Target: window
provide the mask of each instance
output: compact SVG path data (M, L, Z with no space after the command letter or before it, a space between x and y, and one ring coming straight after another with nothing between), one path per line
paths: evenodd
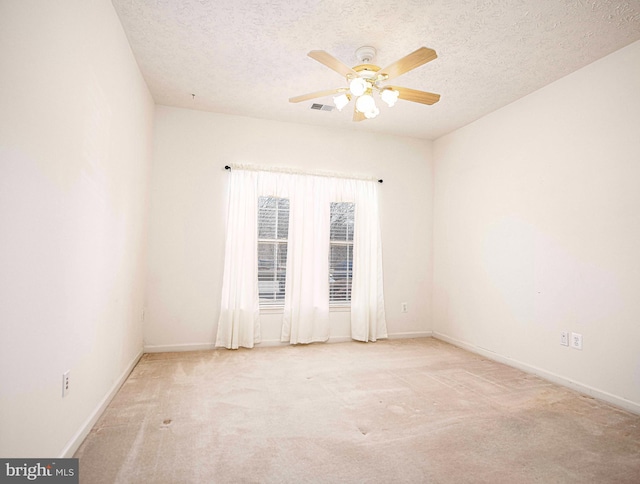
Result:
M353 265L354 203L345 202L333 202L330 207L330 230L329 265L329 301L334 304L347 303L351 302L351 289Z
M289 169L261 170L239 166L230 173L224 273L216 345L228 348L253 347L260 338L260 311L276 307L282 310L281 340L293 344L326 341L330 336L331 308L342 305L348 308L352 339L363 341L374 341L387 335L384 305L381 247L378 206L378 184L371 180L296 173ZM355 204L334 203L348 201Z
M284 304L286 272L288 230L289 220L289 200L284 198L268 197L259 197L258 204L258 274L259 302L261 306L272 306Z
M285 293L289 213L289 199L263 196L258 199L258 274L259 302L261 307L280 306L284 303ZM351 302L351 290L353 263L354 203L342 202L332 202L330 206L329 278L329 300L331 304L342 304Z

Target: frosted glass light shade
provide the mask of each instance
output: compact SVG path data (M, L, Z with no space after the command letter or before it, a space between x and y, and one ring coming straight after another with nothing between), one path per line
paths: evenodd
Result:
M349 99L346 94L342 94L333 98L336 108L340 111L349 103Z
M368 86L365 80L361 78L355 78L350 82L349 86L351 93L355 96L360 96L364 94L368 87Z
M365 112L364 114L367 119L371 119L376 117L379 113L379 108L375 107L369 111Z
M374 100L372 96L368 94L364 94L359 97L356 101L356 106L357 110L361 112L366 114L367 112L371 111L376 108Z
M392 107L397 101L399 96L399 92L395 90L391 89L384 89L381 93L381 99L390 107Z

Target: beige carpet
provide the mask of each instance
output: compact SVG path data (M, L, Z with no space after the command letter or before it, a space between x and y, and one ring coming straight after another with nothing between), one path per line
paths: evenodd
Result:
M81 483L370 483L480 483L640 483L640 417L431 338L368 343L345 343L145 355L78 451Z

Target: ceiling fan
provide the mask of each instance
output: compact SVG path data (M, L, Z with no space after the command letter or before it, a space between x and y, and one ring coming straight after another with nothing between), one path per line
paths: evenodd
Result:
M290 98L290 103L296 103L316 98L337 94L333 99L337 107L340 111L355 97L355 103L353 121L360 121L376 117L379 113L372 95L375 91L388 106L393 106L398 99L431 105L439 101L441 95L428 92L390 85L382 85L387 81L403 74L437 58L437 54L433 49L422 47L382 69L372 63L376 53L375 47L365 46L356 50L356 57L360 60L361 64L351 68L325 51L317 50L309 52L308 56L344 76L349 86L310 93Z

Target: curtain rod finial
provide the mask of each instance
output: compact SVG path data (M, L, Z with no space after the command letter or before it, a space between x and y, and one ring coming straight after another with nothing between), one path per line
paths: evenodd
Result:
M231 170L231 167L229 165L225 165L225 170Z
M383 183L383 179L379 179L378 182L378 183L382 184Z

